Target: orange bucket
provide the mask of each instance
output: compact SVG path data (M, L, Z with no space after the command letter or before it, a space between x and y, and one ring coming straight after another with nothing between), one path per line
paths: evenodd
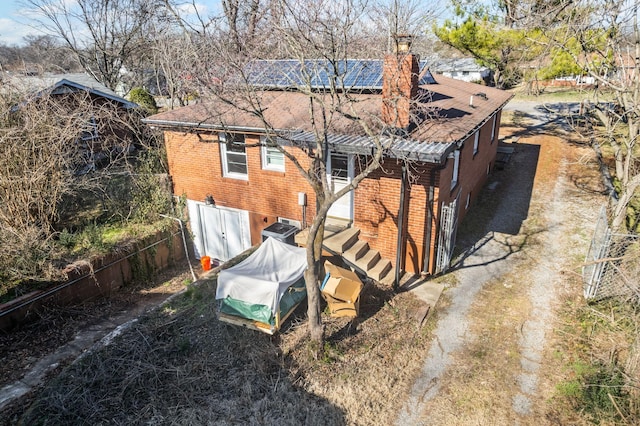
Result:
M211 258L208 256L202 256L200 260L202 266L202 270L207 271L211 269Z

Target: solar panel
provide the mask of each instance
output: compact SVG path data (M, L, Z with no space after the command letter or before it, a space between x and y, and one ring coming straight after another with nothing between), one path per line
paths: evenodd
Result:
M421 77L418 84L421 85L437 84L436 80L435 79L429 69L427 61L420 61L419 63L420 69L420 73Z
M318 59L301 61L293 60L256 60L248 63L245 69L245 73L248 83L258 87L266 88L281 89L308 87L312 89L327 89L333 86L340 90L381 90L383 77L383 60L351 60L331 61ZM437 83L427 68L425 74L420 78L419 85ZM426 66L426 61L420 61L420 69L423 70Z

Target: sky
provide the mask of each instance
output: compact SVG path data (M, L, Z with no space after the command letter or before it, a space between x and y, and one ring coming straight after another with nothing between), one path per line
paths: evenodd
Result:
M0 43L8 44L9 45L20 44L23 37L29 34L37 34L38 31L26 25L28 21L24 8L15 0L0 0Z
M23 43L23 37L30 34L37 35L43 33L39 29L33 13L23 4L21 0L0 0L0 43L8 45L19 45ZM206 16L216 11L220 11L220 0L196 0L196 4L202 15ZM443 3L443 1L431 0L415 0L416 3L428 5L428 8L433 8L435 4ZM69 4L75 2L75 0L60 0ZM184 0L182 4L191 3L191 0Z
M36 35L42 33L37 27L37 22L35 22L33 13L29 13L29 9L22 4L20 0L0 0L0 43L8 45L19 45L23 43L23 37L30 34ZM196 3L201 11L207 11L216 10L219 0L200 0ZM64 0L67 2L73 2L73 0Z

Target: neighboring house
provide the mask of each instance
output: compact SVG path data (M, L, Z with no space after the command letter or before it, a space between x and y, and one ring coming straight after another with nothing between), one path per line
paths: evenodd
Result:
M427 61L430 71L448 77L468 82L480 82L491 83L491 72L489 68L479 65L474 58L453 58L449 59L440 58Z
M447 269L452 254L457 224L462 220L495 165L501 111L512 95L500 90L431 74L423 63L423 72L418 75L420 64L415 54L390 54L383 60L349 61L339 64L347 69L345 83L356 114L386 122L386 127L405 130L404 135L385 155L383 167L363 180L358 188L336 202L329 212L329 217L343 220L349 225L347 241L339 247L332 246L329 238L324 245L376 280L392 282L394 265L410 273L434 274ZM154 115L144 120L148 125L163 130L175 196L186 196L189 216L197 253L225 260L260 241L262 229L277 221L295 224L304 229L306 218L314 217L316 205L314 193L291 162L276 149L261 145L265 132L263 122L254 115L228 103L213 100ZM263 114L279 133L300 142L312 139L308 97L296 89L295 73L296 61L257 61L254 66L262 72L251 78L260 94ZM349 182L371 153L371 142L358 126L338 121L327 136L330 149L327 174L337 188ZM399 107L397 117L389 108L390 98L404 99L406 108ZM284 147L306 165L308 160L299 147L289 145ZM322 91L323 80L319 77L316 90Z
M134 130L139 117L137 113L138 105L119 96L87 74L75 74L46 75L40 76L3 75L0 81L0 91L19 96L22 100L14 109L18 109L27 104L39 103L38 108L56 108L61 120L75 120L81 126L75 130L75 140L80 158L75 161L77 173L82 174L109 162L110 157L134 149Z

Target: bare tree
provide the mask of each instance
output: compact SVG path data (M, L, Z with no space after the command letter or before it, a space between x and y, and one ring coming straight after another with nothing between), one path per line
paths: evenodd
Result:
M271 22L270 34L240 52L234 46L216 38L206 40L206 50L194 43L193 50L198 52L199 62L194 62L194 74L200 78L201 92L212 98L217 105L223 105L258 118L266 132L265 145L276 148L290 160L314 191L316 200L315 216L310 220L306 247L308 267L305 276L308 299L308 325L312 340L319 342L323 341L324 331L320 309L320 296L318 281L322 268L321 259L325 220L330 207L341 197L356 188L365 178L382 165L384 152L394 144L398 134L404 134L408 124L382 120L378 103L370 102L376 108L362 109L361 105L371 100L366 94L356 94L349 91L343 79L340 63L352 57L352 46L362 46L369 34L361 29L369 24L369 18L364 15L365 4L355 0L324 2L293 0L280 2L280 18ZM278 38L282 55L300 64L300 80L295 83L296 89L304 98L307 106L310 131L306 130L307 137L302 141L279 129L265 113L264 94L252 86L249 69L252 61L270 56L268 49L273 38ZM329 137L332 133L355 134L364 136L370 145L370 155L362 158L355 176L343 189L336 190L326 173L330 150ZM229 125L219 107L210 109L212 120L220 120L222 127ZM327 76L326 86L319 90L313 83L313 76L319 73ZM388 106L390 115L397 116L401 105L392 101Z
M48 72L70 72L80 70L80 66L59 39L49 35L29 35L23 38L24 44L20 46L4 46L0 45L0 65L4 70L20 72L33 72L34 70Z
M152 22L157 11L158 2L154 0L80 0L73 2L62 0L23 0L25 4L38 12L41 29L63 40L85 70L109 88L115 89L120 81L122 72L135 61L136 57L143 54L146 41L144 34L147 23Z
M386 51L393 51L394 35L414 35L413 45L415 50L431 53L433 40L428 40L425 30L446 12L445 0L439 0L426 3L418 0L401 1L397 0L377 0L369 2L366 12L369 20L368 25L364 26L363 30L368 36L368 42L365 46L369 49L366 53L380 54L380 47L386 47ZM372 52L372 48L378 49Z
M612 228L617 229L624 228L630 206L640 187L640 167L637 145L640 128L640 44L640 34L637 20L638 2L589 0L584 0L555 6L555 11L561 11L553 15L553 25L549 25L550 14L541 9L541 16L546 19L546 37L554 48L564 50L596 83L590 110L602 124L603 132L594 138L594 143L603 143L611 148L614 160L614 177L617 188L617 197L612 200ZM601 103L601 98L613 100Z

